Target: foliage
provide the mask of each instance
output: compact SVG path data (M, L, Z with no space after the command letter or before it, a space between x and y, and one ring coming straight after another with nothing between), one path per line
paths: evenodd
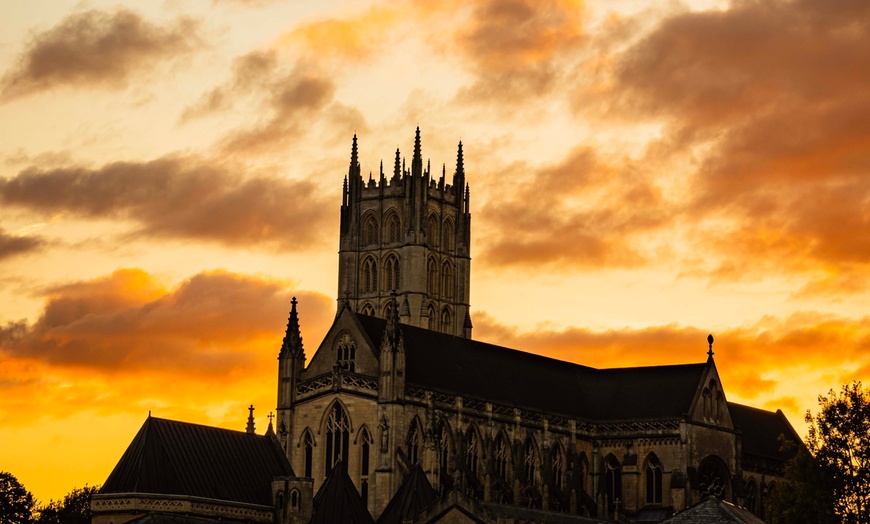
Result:
M24 487L15 476L8 472L0 471L0 524L26 524L31 522L34 502L33 495L28 491Z
M834 514L834 508L832 481L828 472L804 446L785 439L781 435L780 439L784 450L795 452L794 456L786 465L784 478L766 501L766 516L770 524L833 524L839 521Z
M82 488L75 488L61 500L55 501L53 500L38 509L39 517L34 521L38 524L90 524L92 515L90 508L90 502L93 495L98 492L99 486L87 487Z
M870 523L870 390L864 390L861 383L857 381L850 385L844 385L838 394L831 390L828 397L819 395L820 411L814 418L808 409L806 420L810 426L807 441L808 447L826 474L830 476L834 499L834 511L844 524Z

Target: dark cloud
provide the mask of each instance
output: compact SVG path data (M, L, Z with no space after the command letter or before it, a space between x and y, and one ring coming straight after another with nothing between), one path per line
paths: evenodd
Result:
M115 162L96 169L76 167L42 170L30 168L9 179L0 181L0 201L7 205L20 206L47 213L65 212L88 218L129 219L140 225L136 235L181 238L213 241L232 246L260 246L278 249L302 250L312 248L322 241L321 231L329 215L329 209L313 183L272 177L244 178L234 174L231 167L211 164L195 158L175 156L146 162Z
M671 213L655 186L643 172L626 161L611 166L590 148L580 147L571 152L559 163L530 171L525 165L512 166L498 178L513 182L494 187L481 212L487 216L487 226L495 229L484 239L481 259L484 263L505 266L538 266L542 264L553 264L566 267L624 267L645 263L646 255L633 241L636 235L650 231L666 223Z
M0 261L19 255L30 253L40 250L45 245L45 241L41 238L30 236L19 236L10 234L0 229Z
M35 34L12 69L5 74L0 85L4 98L13 98L60 86L126 86L136 72L153 66L158 62L191 50L198 42L198 24L190 19L180 19L166 26L153 24L131 11L120 9L112 13L93 10L70 15L50 30Z
M856 0L832 3L815 0L734 2L729 9L682 13L664 18L644 39L600 62L612 65L613 78L604 100L607 118L662 121L667 124L665 142L675 155L699 154L699 166L691 192L694 221L712 217L717 224L715 231L704 231L704 243L718 249L727 260L714 271L718 274L746 275L765 267L765 258L774 269L843 271L849 265L870 263L870 118L870 101L865 93L870 74L870 4ZM591 100L585 91L578 98L578 106Z
M456 44L469 63L476 78L473 84L459 92L459 100L474 103L493 101L503 102L523 98L526 104L530 98L539 97L551 91L560 77L563 67L575 59L572 53L583 41L582 17L584 10L582 4L566 0L549 0L545 2L534 2L526 0L485 0L475 5L469 22L457 31Z
M60 286L50 290L43 313L32 325L22 322L9 324L0 328L0 352L8 358L27 359L54 366L93 369L107 372L136 374L150 371L172 374L190 374L191 378L225 375L241 365L259 369L272 366L273 360L263 361L265 354L277 354L286 323L291 293L281 282L220 271L197 274L174 288L167 290L149 274L139 269L118 270L108 277ZM323 333L334 315L334 301L318 293L300 292L299 296L301 316L307 333Z

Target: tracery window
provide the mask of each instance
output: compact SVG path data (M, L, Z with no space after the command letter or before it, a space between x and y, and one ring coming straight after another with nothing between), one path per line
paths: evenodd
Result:
M438 219L436 215L430 215L428 219L427 226L427 239L431 247L437 247L439 243L439 224Z
M754 479L750 478L747 482L745 490L745 500L744 504L747 509L754 514L758 515L758 508L757 504L758 498L758 489L756 483Z
M399 279L400 274L399 261L398 257L394 255L389 255L386 259L384 266L385 279L384 286L384 291L391 291L399 289L400 286Z
M308 478L312 478L313 452L313 438L310 431L306 430L303 439L304 470L305 475L304 476Z
M466 433L466 451L465 460L466 470L471 474L477 476L478 472L480 452L480 443L476 433L473 427L469 427Z
M387 239L388 243L396 243L400 242L401 238L401 228L399 218L392 212L386 220L386 230L388 234Z
M428 329L433 330L437 330L438 320L437 313L434 307L430 304L427 308L428 318Z
M361 431L360 438L360 494L363 501L367 504L368 500L369 485L370 465L371 447L373 440L368 432L365 428Z
M422 448L422 436L417 423L412 423L412 426L409 432L407 441L408 459L410 464L416 464L420 457L419 452Z
M393 312L393 303L392 301L388 301L384 306L383 310L383 314L384 314L383 318L388 319L392 316Z
M336 348L336 363L343 369L351 372L355 372L355 341L348 333L344 333L339 338Z
M441 319L441 324L442 332L447 333L452 333L452 316L450 310L446 307L442 310Z
M730 473L724 461L720 458L714 455L710 455L701 461L698 469L699 487L702 497L714 496L725 501L729 498L730 488Z
M560 445L556 445L553 449L552 466L555 487L562 491L563 488L563 483L565 464L565 458Z
M365 220L363 230L363 245L368 246L377 245L379 242L379 234L377 221L374 216L370 215Z
M453 297L453 274L451 265L446 260L442 266L442 273L441 277L442 281L442 296L449 299Z
M377 263L373 257L368 257L363 261L362 268L362 273L361 277L362 282L363 292L368 293L377 291Z
M444 250L449 251L453 251L454 247L454 229L452 221L446 219L443 226L442 242Z
M538 464L537 451L532 440L533 439L527 439L524 446L524 457L525 479L530 484L537 484L537 478Z
M605 487L604 491L609 512L613 512L616 508L616 500L622 501L621 466L614 456L611 453L605 460L604 468L605 472Z
M371 316L375 316L375 311L373 306L369 303L365 303L362 307L360 311L361 314Z
M661 463L655 454L651 454L648 458L645 472L646 492L646 502L649 504L662 504L662 467Z
M326 454L325 475L328 476L331 472L335 464L338 460L345 459L348 455L350 426L348 418L341 406L336 402L331 409L327 419L326 428Z
M508 457L509 453L507 444L503 434L499 434L496 440L494 457L495 459L495 467L497 475L503 480L507 480L508 468Z
M437 265L434 259L430 258L427 265L427 276L428 290L429 294L433 296L437 295L438 291L438 280Z
M448 475L449 460L451 447L450 432L446 422L445 422L440 425L438 442L439 486L443 486Z

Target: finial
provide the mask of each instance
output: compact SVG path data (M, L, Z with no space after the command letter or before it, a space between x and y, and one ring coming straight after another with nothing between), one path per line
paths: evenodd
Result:
M249 414L247 422L246 433L249 434L255 434L255 425L253 416L254 408L253 404L251 404L248 409L249 409Z
M293 296L291 302L291 309L281 349L279 353L279 359L293 357L304 359L304 348L299 325L297 309L297 298Z
M352 144L351 167L355 167L358 162L358 147L357 136L354 132Z
M709 349L707 355L711 360L714 354L712 348L712 347L714 340L712 334L708 334L707 341L709 345Z
M395 159L394 170L394 178L399 178L400 176L400 151L398 147L397 147Z
M420 129L417 125L415 136L414 156L414 160L421 160L421 142Z
M275 416L271 411L267 417L269 421L267 429L267 433L274 433L274 431L272 421Z

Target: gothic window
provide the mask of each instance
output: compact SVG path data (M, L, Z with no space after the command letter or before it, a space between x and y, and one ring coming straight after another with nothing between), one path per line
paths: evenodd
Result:
M428 329L433 330L437 330L438 321L436 309L431 304L427 307L428 319Z
M422 436L418 424L414 422L409 432L407 442L407 454L409 462L412 465L417 463L420 457L419 453L422 448Z
M452 221L446 219L443 226L442 242L444 250L453 252L454 247L454 229Z
M710 496L714 496L722 500L728 500L730 491L730 472L722 459L714 455L710 455L701 461L698 469L699 485L699 489L703 498Z
M720 405L722 402L722 393L718 386L716 381L711 379L702 393L703 397L704 418L709 422L719 422L720 418Z
M563 490L563 483L565 464L565 458L561 446L557 444L553 449L552 464L553 477L554 481L554 486L560 490Z
M617 507L617 500L622 501L621 466L612 454L605 459L604 468L604 479L605 483L604 490L608 511L609 512L615 511Z
M290 492L290 506L291 510L298 510L300 505L300 492L295 489Z
M328 476L331 472L333 467L338 460L346 460L348 455L349 443L350 424L347 416L341 406L336 402L331 409L327 419L326 428L326 454L325 475Z
M538 458L534 443L531 438L526 440L524 447L524 469L526 482L530 484L537 484Z
M401 228L400 224L399 219L394 213L391 213L386 220L386 224L385 228L387 233L387 243L396 243L400 242L401 238Z
M373 257L368 257L363 261L362 268L362 274L361 276L363 292L366 293L377 291L377 263Z
M362 307L360 311L361 314L369 316L375 316L375 311L373 306L369 303L365 303Z
M448 424L444 422L440 425L438 443L439 486L443 486L449 475L448 471L451 445L451 435Z
M428 220L427 227L427 237L430 247L437 247L439 243L438 235L439 233L439 224L438 219L436 215L430 215Z
M310 432L306 430L303 440L304 469L304 476L311 479L313 475L312 469L313 461L313 438Z
M392 316L393 305L393 301L388 301L384 306L383 310L384 316L383 318L388 319Z
M399 265L399 260L397 256L393 255L388 255L384 264L384 281L385 291L390 291L399 289L400 286L399 281L400 272Z
M662 504L662 467L661 463L655 454L649 454L645 471L646 493L646 502L649 504Z
M284 506L284 494L280 492L276 494L275 502L275 506L278 511L279 511L283 510Z
M451 266L448 261L443 263L442 270L442 297L449 299L453 297L453 274Z
M374 216L370 215L364 220L363 235L363 245L368 246L377 245L379 242L378 224Z
M368 501L369 483L369 477L371 469L371 448L373 441L367 429L362 429L360 436L360 494L362 499L367 505Z
M336 349L336 363L343 369L351 372L355 372L355 341L348 333L344 333L339 337Z
M441 317L441 325L443 333L452 333L452 316L450 310L446 307L442 310Z
M438 280L437 265L434 259L430 258L428 262L427 268L427 272L428 290L429 294L433 296L437 295L438 291Z
M466 433L466 453L465 460L466 470L472 475L477 476L479 467L481 446L476 432L473 427L469 427Z
M750 478L747 482L745 490L745 507L754 514L758 515L758 508L757 504L758 498L758 489L756 483L754 479Z
M497 475L503 480L507 480L509 451L504 434L499 434L496 440L494 457L495 461L495 467Z

